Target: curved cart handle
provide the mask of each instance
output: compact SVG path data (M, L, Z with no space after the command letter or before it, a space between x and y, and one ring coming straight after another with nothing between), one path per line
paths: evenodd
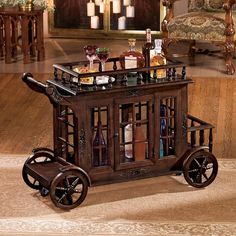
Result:
M46 94L46 91L47 85L44 84L34 79L32 74L30 73L24 73L22 77L23 82L25 82L28 86L28 87L37 92Z

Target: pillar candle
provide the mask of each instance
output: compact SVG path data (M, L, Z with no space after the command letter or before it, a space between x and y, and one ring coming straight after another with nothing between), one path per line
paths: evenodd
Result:
M99 11L100 13L104 13L104 2L101 2L99 6Z
M94 29L98 29L99 27L99 17L97 16L91 16L91 28Z
M123 0L123 5L125 6L129 6L131 3L131 1L129 0Z
M134 6L127 6L126 9L126 16L131 18L134 17Z
M118 19L118 29L120 30L124 30L126 27L126 17L124 16L120 17Z
M95 3L94 3L90 1L90 2L87 3L87 16L94 16L95 14Z
M99 6L102 1L103 0L95 0L95 5Z
M113 0L113 13L120 13L121 11L121 4L120 0Z

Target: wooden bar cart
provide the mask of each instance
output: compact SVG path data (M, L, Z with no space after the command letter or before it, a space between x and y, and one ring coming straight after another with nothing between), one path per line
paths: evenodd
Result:
M77 73L75 68L86 66L87 62L77 62L54 65L54 78L47 80L46 84L36 81L30 73L25 73L21 79L33 90L47 96L53 106L53 122L54 144L53 150L46 148L37 148L32 151L32 155L25 162L22 173L25 183L32 188L40 191L43 196L49 194L53 203L58 207L64 209L72 209L81 204L85 198L89 186L118 182L169 174L183 174L188 184L198 188L206 187L213 182L217 174L218 168L217 160L212 153L212 125L205 122L188 114L187 98L188 94L187 89L192 80L186 76L186 66L169 58L167 65L123 70L119 68L119 58L111 58L105 63L112 69L101 72L101 65L97 62L100 72L86 73ZM162 79L156 79L157 70L166 70L166 77Z

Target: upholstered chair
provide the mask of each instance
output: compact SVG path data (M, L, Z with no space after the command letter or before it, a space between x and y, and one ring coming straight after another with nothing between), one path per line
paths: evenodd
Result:
M165 54L168 54L168 48L170 44L179 40L190 40L190 47L189 54L193 54L194 52L196 40L211 42L218 46L221 46L223 50L226 63L227 74L233 75L235 71L235 68L233 64L233 58L235 50L235 40L234 36L235 34L233 14L233 6L236 1L234 0L188 0L188 13L176 16L174 16L174 10L173 12L174 3L179 0L163 0L163 4L166 8L166 15L162 23L163 45L163 50Z

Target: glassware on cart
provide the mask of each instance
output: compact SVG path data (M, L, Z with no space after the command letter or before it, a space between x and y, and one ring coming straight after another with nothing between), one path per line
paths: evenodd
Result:
M90 64L89 68L92 70L93 68L93 62L96 58L96 52L97 46L95 45L87 45L83 47L85 48L84 49L87 59L89 60Z
M98 59L101 63L102 71L105 71L105 63L108 59L109 55L109 49L107 48L97 48L96 50L96 54Z

